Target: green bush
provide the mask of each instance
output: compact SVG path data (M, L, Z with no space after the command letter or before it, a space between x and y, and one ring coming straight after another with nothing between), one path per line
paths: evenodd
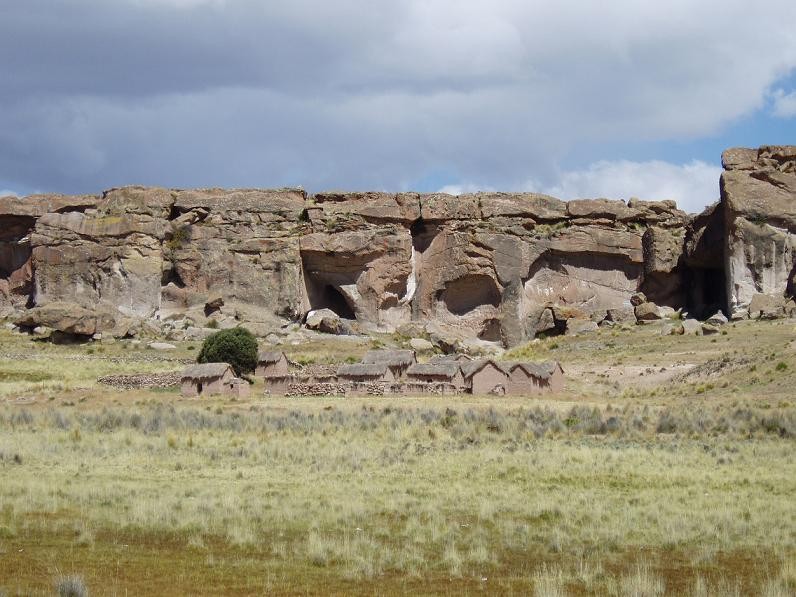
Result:
M257 364L257 341L251 332L244 328L239 327L233 329L223 330L209 336L204 342L197 358L197 363L205 363L222 362L230 364L238 377L254 371Z

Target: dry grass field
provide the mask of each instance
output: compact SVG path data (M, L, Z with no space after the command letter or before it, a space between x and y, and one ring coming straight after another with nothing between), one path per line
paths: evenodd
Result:
M609 330L578 338L552 338L517 349L506 358L560 359L568 376L566 391L545 398L509 397L322 399L264 397L258 384L247 401L183 400L176 391L117 391L95 383L100 374L173 371L198 351L199 343L182 343L176 352L160 353L122 342L64 347L0 331L0 595L54 595L70 583L92 595L312 595L387 594L626 595L794 595L796 586L796 322L731 323L717 336L661 337L657 327ZM359 356L371 343L331 340L287 348L293 359L320 362Z

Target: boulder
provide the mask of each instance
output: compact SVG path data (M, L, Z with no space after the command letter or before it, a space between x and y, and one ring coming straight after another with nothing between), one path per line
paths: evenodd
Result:
M636 320L634 308L630 307L622 307L618 308L607 309L606 320L616 323L621 323L628 322L635 323Z
M222 306L224 306L224 298L219 294L215 294L217 295L213 295L206 301L204 311L205 309L205 315L208 316L213 313L221 309Z
M425 353L430 352L434 350L434 345L429 341L423 338L411 338L409 342L410 347L419 353Z
M703 323L701 326L702 331L702 335L711 335L718 334L720 331L718 327L714 325Z
M353 332L350 322L338 316L335 312L328 309L319 309L321 310L312 311L308 314L305 325L309 329L318 331L324 333L338 335L351 335Z
M705 323L716 326L720 326L728 323L727 317L720 311L716 312L716 313L705 320Z
M694 319L684 319L681 324L683 331L683 335L702 335L702 324L698 320Z
M758 293L752 296L748 309L750 318L755 319L775 319L784 316L784 307L785 301L782 297Z
M533 324L534 335L546 333L556 330L556 322L551 309L545 308L540 313L534 325Z
M649 302L644 302L637 305L634 312L637 322L648 322L661 320L664 316L663 316L659 307L653 303Z
M631 295L629 301L630 299L630 303L634 308L642 304L647 302L647 298L643 292L636 292Z
M46 327L65 334L90 337L99 332L113 329L115 323L112 316L104 312L91 310L69 302L54 302L41 307L37 307L27 310L17 319L16 324L21 327L29 328Z
M598 330L600 326L595 322L590 320L574 319L569 319L566 324L566 334L571 336L594 332Z

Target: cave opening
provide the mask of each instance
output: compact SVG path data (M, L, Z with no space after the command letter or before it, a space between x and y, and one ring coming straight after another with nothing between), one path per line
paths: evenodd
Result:
M311 305L313 310L322 309L329 309L335 313L341 318L355 320L356 316L354 311L340 290L331 284L327 284L320 289Z
M170 284L174 284L177 288L185 288L186 286L175 266L173 262L168 269L164 269L161 276L161 286L166 286Z
M439 295L439 299L445 306L450 313L457 315L465 315L483 305L490 305L497 308L500 304L501 294L494 281L491 277L481 274L470 274L448 283Z
M414 221L410 227L410 232L412 239L413 247L417 252L422 253L431 245L438 232L436 226L428 224L421 217Z
M690 315L699 319L707 318L719 311L725 312L727 308L726 277L723 268L711 267L688 267L685 274L688 297L687 307Z

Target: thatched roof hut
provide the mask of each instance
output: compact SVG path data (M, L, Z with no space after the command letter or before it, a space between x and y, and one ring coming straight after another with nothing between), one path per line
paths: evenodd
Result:
M456 375L461 373L460 367L457 364L448 362L450 363L429 363L423 364L417 363L410 366L407 371L407 377L424 377L432 376L448 380L453 379Z
M390 369L386 363L357 363L353 364L348 364L340 365L337 370L338 379L354 382L387 381L393 381L394 377Z
M181 392L183 396L194 396L224 394L237 395L239 389L233 380L238 380L231 366L226 363L208 363L189 366L181 373Z
M192 379L199 380L209 380L223 377L227 372L231 372L234 378L234 372L228 363L205 363L192 365L183 370L181 377L182 380Z
M416 362L416 354L414 350L371 350L366 353L362 360L362 364L384 364L388 366L396 378L402 377L410 366Z
M482 360L472 361L461 365L463 376L466 384L470 389L472 393L477 395L505 393L509 378L508 373L501 364L491 359L484 359Z
M287 375L289 371L289 363L285 354L280 351L260 351L258 354L257 365L255 371L255 376L268 377L281 377Z

